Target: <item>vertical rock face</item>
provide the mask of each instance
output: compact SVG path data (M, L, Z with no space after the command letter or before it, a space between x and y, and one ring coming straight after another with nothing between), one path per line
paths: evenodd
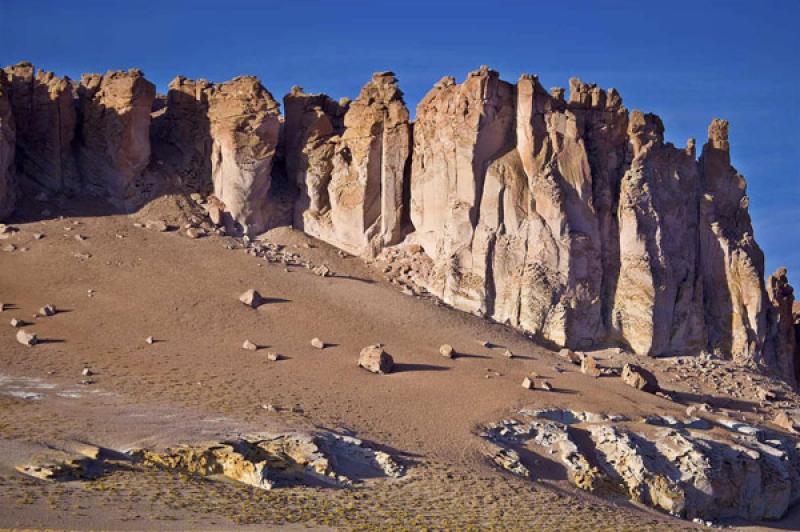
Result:
M729 354L742 364L766 365L763 352L767 327L766 316L763 252L755 242L749 214L745 180L730 164L727 121L714 120L709 127L708 141L704 146L700 161L703 195L700 202L700 245L705 301L705 313L709 345L723 354Z
M214 194L223 202L232 222L239 231L250 234L262 231L267 227L269 216L267 204L273 163L280 132L279 105L255 77L245 76L211 87L208 92L208 115L212 142L211 151L211 172Z
M8 82L0 75L0 222L12 213L16 205L17 195L17 187L15 177L14 164L15 142L15 126L10 103Z
M150 114L155 94L155 86L145 79L141 71L133 69L126 72L110 72L105 75L89 74L83 76L78 90L81 122L78 140L77 157L84 188L88 193L107 198L118 204L124 204L136 196L136 181L147 167L151 155L149 133L151 118Z
M629 132L633 159L621 182L618 214L620 237L620 269L612 316L613 329L635 352L645 354L676 354L684 351L697 352L705 347L702 283L697 271L698 255L698 168L691 149L681 150L663 143L663 125L658 117L636 111L630 116Z
M351 105L339 105L323 95L307 95L295 90L286 97L286 153L288 174L301 190L295 211L295 223L306 232L357 255L374 256L384 247L400 242L403 231L405 174L411 146L411 129L408 112L393 72L382 72L374 74Z
M180 76L170 82L164 108L154 113L150 135L154 161L157 166L157 170L165 179L174 180L176 185L186 190L205 193L210 192L212 187L211 172L211 147L212 143L208 113L208 94L211 84L204 80L193 81Z
M770 328L768 335L769 340L767 353L772 352L775 356L774 364L778 374L793 385L797 385L799 364L797 350L798 346L795 329L795 320L793 315L794 297L794 290L789 284L786 268L780 268L770 276L767 282L767 287L770 304L770 312L768 316L768 321Z
M11 105L16 118L17 130L16 165L20 181L51 192L74 191L78 185L78 177L72 145L77 121L73 85L69 79L56 77L52 72L36 71L30 63L22 62L3 70L10 84Z

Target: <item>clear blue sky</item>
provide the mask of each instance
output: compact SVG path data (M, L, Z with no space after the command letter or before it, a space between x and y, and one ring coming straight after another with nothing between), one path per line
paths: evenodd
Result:
M75 78L81 73L140 67L162 92L176 74L222 81L241 74L255 74L279 100L295 83L310 91L353 97L374 70L396 71L411 108L445 74L462 79L468 71L486 63L514 82L521 72L537 73L546 86L565 86L570 76L620 90L627 107L658 113L665 121L668 139L681 146L690 135L702 146L709 121L716 116L730 120L733 162L748 179L756 237L766 252L768 273L783 264L789 267L796 286L800 281L800 0L590 1L357 1L279 1L208 0L147 2L106 0L102 1L0 0L0 65L26 59L43 68Z

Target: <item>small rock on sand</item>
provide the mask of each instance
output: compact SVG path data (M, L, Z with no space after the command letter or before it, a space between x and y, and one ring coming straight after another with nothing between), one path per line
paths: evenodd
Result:
M39 309L39 315L42 316L47 316L47 317L55 315L57 312L55 306L51 304L49 304L44 306Z
M165 221L161 220L148 220L145 226L147 229L154 230L160 232L164 232L168 231L169 227Z
M545 391L552 391L553 389L552 385L548 382L546 381L542 381L539 388Z
M32 237L36 240L40 240L46 236L42 233L34 233Z
M257 290L253 289L250 289L245 292L239 297L240 302L250 307L255 309L263 303L263 298Z
M623 368L621 376L623 381L630 386L649 393L655 393L661 390L660 389L656 377L651 373L640 366L633 364L626 364Z
M28 346L32 346L36 344L38 340L35 333L29 333L23 329L17 332L16 337L17 341L21 344Z
M84 367L82 371L82 375L85 376L89 376L93 375L93 373L91 369L87 367Z
M255 351L258 349L258 346L252 342L248 340L245 340L242 345L242 348L246 350Z
M522 387L528 390L532 390L534 388L534 384L532 379L528 377L525 377L522 382Z
M281 359L281 355L279 353L272 351L271 351L267 353L267 359L271 361L277 361Z
M324 349L325 347L325 343L321 340L320 339L315 337L311 341L311 345L316 348L319 349Z
M145 340L146 343L148 344L152 344L156 341L155 340L153 336L148 336Z
M581 369L582 373L595 378L599 377L602 373L600 368L598 367L595 359L592 355L586 354L583 358L581 365Z
M439 351L441 355L445 357L450 359L454 358L456 353L453 347L449 344L444 344L440 346Z
M573 364L580 365L581 363L581 357L576 353L570 349L564 348L559 351L559 356L567 360Z
M13 317L10 321L11 326L17 328L15 327L20 327L24 325L24 322L21 320L14 318Z
M511 350L507 350L504 352L504 356L509 359L514 358L514 354Z

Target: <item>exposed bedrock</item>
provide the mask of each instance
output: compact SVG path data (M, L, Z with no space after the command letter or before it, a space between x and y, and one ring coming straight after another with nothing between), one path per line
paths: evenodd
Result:
M401 242L404 226L406 166L410 158L411 130L408 111L393 72L381 72L373 75L354 101L338 103L323 95L306 94L297 88L285 97L286 121L285 127L287 172L300 191L295 207L295 226L314 236L356 255L374 256L384 247Z

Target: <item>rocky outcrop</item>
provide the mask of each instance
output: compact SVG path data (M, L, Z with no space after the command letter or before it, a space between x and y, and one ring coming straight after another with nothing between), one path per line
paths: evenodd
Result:
M79 184L72 144L76 129L77 117L73 84L68 78L59 78L50 72L36 71L31 63L22 62L5 68L4 73L8 80L11 103L17 124L16 139L16 164L18 177L26 185L56 193L75 190Z
M683 420L655 417L636 420L590 413L559 410L522 411L519 416L488 426L482 434L494 445L490 451L494 462L524 477L536 477L538 471L529 467L537 462L493 459L498 455L519 457L521 448L559 458L574 485L600 495L616 495L621 491L634 501L684 518L718 519L741 518L752 520L779 519L800 499L800 459L793 440L785 435L722 418L713 422L697 418Z
M12 113L9 95L9 86L0 75L0 221L9 216L15 208L18 194L14 165L15 147L16 139L14 119Z
M227 225L233 225L238 232L253 234L263 231L268 225L269 215L267 202L272 180L271 174L280 132L279 105L256 77L244 76L211 87L208 92L208 116L212 141L211 152L211 174L214 194L224 204L226 213L230 218Z
M83 74L78 91L80 110L80 126L77 138L77 159L84 192L106 198L118 205L126 206L137 199L137 182L149 163L151 154L149 132L151 118L150 114L155 94L155 86L145 79L141 71L133 69L126 72L109 72L104 75L94 74Z
M768 333L768 348L775 356L775 366L779 375L793 385L797 385L800 366L797 352L798 348L793 311L794 301L794 291L788 280L786 268L780 268L769 277L767 284L770 306L768 322L771 328Z
M709 127L708 141L704 146L700 161L703 184L700 206L700 253L705 299L705 314L709 346L724 356L731 356L743 364L768 365L768 358L764 352L767 327L764 260L762 251L755 242L748 210L749 201L746 195L745 179L731 166L728 137L728 122L715 119Z
M295 210L295 224L309 234L331 243L356 255L373 256L386 246L398 243L403 235L405 200L406 167L410 156L411 130L409 115L393 72L375 73L352 103L338 104L323 95L309 95L296 90L285 97L287 118L285 131L287 172L301 191Z
M170 84L163 108L153 113L152 127L150 133L154 171L162 175L164 180L173 182L179 188L190 192L211 193L213 188L211 177L211 147L212 143L208 113L208 94L211 84L204 80L190 80L178 75Z

